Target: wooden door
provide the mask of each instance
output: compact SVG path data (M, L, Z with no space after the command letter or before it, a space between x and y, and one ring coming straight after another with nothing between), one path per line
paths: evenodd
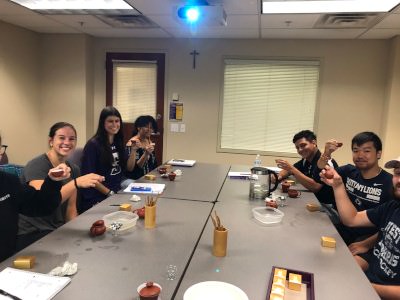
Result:
M156 157L158 164L162 164L163 150L163 140L164 102L165 68L165 54L155 53L106 53L106 105L110 105L114 106L121 111L117 104L116 106L114 102L114 75L115 65L119 63L126 63L155 64L156 66L155 80L156 82L155 86L156 90L154 94L154 100L152 96L148 101L154 101L154 111L150 111L146 113L146 109L144 108L140 110L144 114L148 114L153 116L157 122L158 131L153 135L152 139L156 144L155 149ZM132 135L134 126L133 125L134 120L128 120L127 123L124 119L124 135L125 143Z

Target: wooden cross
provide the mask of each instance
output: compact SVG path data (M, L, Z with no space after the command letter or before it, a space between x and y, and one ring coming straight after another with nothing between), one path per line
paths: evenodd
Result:
M190 52L190 55L193 55L193 69L197 68L196 67L196 56L199 55L199 51L198 53L196 50L192 50L194 51Z

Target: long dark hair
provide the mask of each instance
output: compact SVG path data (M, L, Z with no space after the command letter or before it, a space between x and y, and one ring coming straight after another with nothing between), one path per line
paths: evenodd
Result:
M157 132L158 130L157 122L156 121L152 116L148 115L142 115L137 118L134 123L134 127L133 131L132 136L134 136L138 134L138 128L145 127L151 124L153 129L153 132Z
M99 119L97 131L93 138L97 140L100 145L100 159L101 163L107 166L111 167L114 160L108 138L108 134L105 129L105 121L107 117L112 116L117 116L120 120L120 128L118 132L114 137L114 143L116 147L117 151L119 155L119 163L122 169L125 169L126 161L125 162L123 131L123 121L120 112L116 108L111 106L107 106L101 111Z

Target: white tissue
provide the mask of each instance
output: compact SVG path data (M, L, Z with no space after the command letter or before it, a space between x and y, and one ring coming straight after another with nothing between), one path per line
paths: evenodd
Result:
M60 266L57 267L52 270L48 273L49 275L58 276L66 276L74 275L77 271L77 263L73 263L71 264L70 262L66 261L62 267Z
M140 196L136 195L132 195L130 199L130 201L136 202L141 201L141 200Z
M178 176L181 176L182 174L182 170L178 169L173 172Z

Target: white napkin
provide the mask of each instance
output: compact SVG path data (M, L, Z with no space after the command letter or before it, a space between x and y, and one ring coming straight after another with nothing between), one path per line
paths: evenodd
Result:
M132 198L131 196L130 201L136 202L141 201L141 200L140 196L136 195L132 195Z
M58 276L67 276L74 275L77 271L77 263L72 263L72 264L68 261L66 261L62 267L60 266L57 267L52 270L48 273L49 275Z
M181 176L182 174L182 170L178 169L173 172L178 176Z

